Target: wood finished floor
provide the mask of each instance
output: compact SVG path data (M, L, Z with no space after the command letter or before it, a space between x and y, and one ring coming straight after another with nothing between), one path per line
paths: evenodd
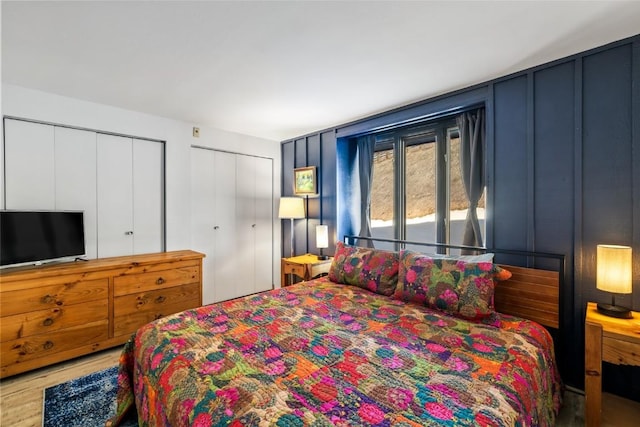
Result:
M117 364L121 349L119 347L98 353L12 377L0 381L0 426L13 427L42 427L43 389ZM627 400L604 392L603 397L603 420L602 427L636 427L640 418L640 403ZM582 396L568 391L565 395L565 404L558 418L557 426L562 427L584 426L584 400Z

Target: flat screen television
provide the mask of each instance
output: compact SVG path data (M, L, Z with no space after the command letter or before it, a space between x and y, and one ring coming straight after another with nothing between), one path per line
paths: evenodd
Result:
M38 264L43 262L85 255L84 225L83 212L79 211L42 211L0 210L0 267L31 263Z

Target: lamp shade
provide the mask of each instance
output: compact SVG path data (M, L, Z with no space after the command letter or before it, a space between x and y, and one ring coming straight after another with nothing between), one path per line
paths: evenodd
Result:
M613 293L627 294L632 293L632 248L627 246L609 245L597 245L597 258L596 287L600 290Z
M328 238L328 226L326 225L317 225L316 228L316 247L321 249L326 248L328 248L329 244Z
M304 202L302 198L296 197L280 197L279 214L279 218L284 219L300 219L305 218Z

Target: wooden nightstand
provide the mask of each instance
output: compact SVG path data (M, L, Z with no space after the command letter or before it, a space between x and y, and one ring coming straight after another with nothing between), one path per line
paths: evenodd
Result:
M596 303L588 302L585 324L585 416L586 426L599 426L601 422L601 403L602 365L603 361L619 365L627 365L640 366L640 312L633 312L633 319L620 319L603 315L597 312Z
M317 256L312 254L303 255L287 258L282 258L281 263L281 286L284 287L291 285L287 280L288 275L293 275L297 276L303 280L307 281L329 271L332 260L332 257L326 260L318 260Z

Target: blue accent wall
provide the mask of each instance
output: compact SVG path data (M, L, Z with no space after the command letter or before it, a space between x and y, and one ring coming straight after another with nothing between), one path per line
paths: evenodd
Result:
M351 206L350 169L355 153L348 138L370 131L423 121L479 104L485 105L487 116L487 247L559 253L566 256L567 268L561 298L563 307L562 326L558 339L562 354L562 374L566 383L583 388L585 306L588 301L608 302L611 296L595 288L595 250L598 242L633 246L634 290L632 295L621 296L616 300L640 312L640 35L627 39L475 86L282 143L282 195L291 195L293 167L319 166L319 196L308 200L310 220L300 220L296 230L296 253L316 252L312 226L321 222L329 225L333 243L345 233L357 233L357 206ZM603 389L640 401L640 368L605 365ZM283 227L283 253L288 254L288 227ZM544 268L546 263L536 261L535 265Z
M305 201L306 219L294 220L294 246L293 251L295 255L310 253L318 254L318 250L315 246L315 226L321 224L328 225L329 229L330 246L324 253L333 253L335 250L337 214L336 201L336 173L337 168L335 131L330 130L301 137L282 144L281 154L283 163L281 196L294 196L293 189L293 170L298 167L317 166L318 196L304 196ZM282 256L289 256L291 252L289 220L284 220L282 225Z

